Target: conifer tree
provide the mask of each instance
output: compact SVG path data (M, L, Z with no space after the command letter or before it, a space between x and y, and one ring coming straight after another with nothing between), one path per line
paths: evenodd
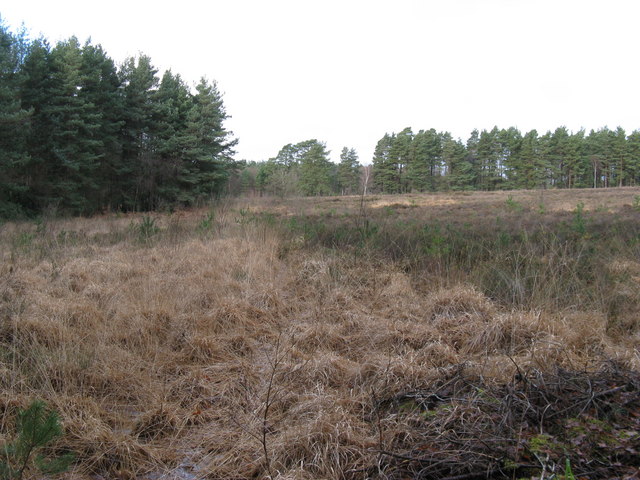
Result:
M169 69L164 74L158 88L154 93L152 98L155 105L153 112L153 123L154 129L151 136L151 152L150 156L153 163L154 181L159 202L170 205L177 204L189 205L193 203L198 195L196 188L198 183L197 170L197 165L189 163L186 153L191 144L198 141L195 132L187 132L188 117L191 109L195 107L188 89L178 74L174 76Z
M94 134L101 142L95 147L100 159L97 175L99 195L97 199L100 208L116 209L122 205L121 185L124 179L123 172L129 172L127 166L122 164L122 153L120 133L124 123L123 118L125 114L120 82L114 62L107 55L100 45L94 46L90 42L86 42L82 50L81 72L82 84L79 94L91 108L92 113L97 113L97 122L98 126Z
M407 176L410 187L410 190L421 191L419 192L436 190L439 183L436 178L440 176L442 165L442 140L441 135L437 133L435 129L431 129L426 131L420 130L413 138L411 147L412 151L411 160L409 164Z
M408 191L409 185L407 174L412 158L412 145L414 134L409 126L397 134L393 134L391 145L389 152L389 162L391 167L395 172L395 177L398 184L393 187L393 192L402 193Z
M358 193L360 186L360 166L357 153L353 148L351 149L344 147L342 150L340 157L340 162L338 166L338 182L341 195L350 195Z
M640 184L640 130L635 130L627 137L628 161L629 185L632 186L636 186Z
M466 155L466 147L458 140L454 140L449 133L445 133L442 137L442 159L446 169L446 179L445 186L454 190L467 190L473 188L475 181L475 175L473 167Z
M52 177L50 173L51 167L49 161L50 153L53 146L52 132L54 127L52 118L47 110L52 88L52 73L49 59L50 53L50 48L46 40L38 39L30 44L22 66L23 79L21 83L20 93L22 108L31 110L31 115L28 126L29 130L26 141L26 152L28 156L28 162L25 168L25 183L29 185L29 198L26 204L26 208L33 211L40 211L45 208L51 199Z
M119 75L123 88L124 114L123 118L124 124L121 131L122 159L119 165L123 167L119 170L119 182L121 194L121 207L127 210L136 209L148 210L154 208L157 204L157 188L155 174L155 158L152 151L152 140L155 129L154 119L156 106L153 101L153 97L158 85L157 71L152 65L149 57L142 55L136 60L132 58L127 59L119 71Z
M54 182L52 186L53 199L62 209L77 213L93 213L97 206L94 201L99 198L97 179L102 144L98 134L100 113L83 93L84 79L82 64L82 51L77 39L73 37L67 41L58 43L52 51L50 56L53 87L50 93L49 105L45 112L52 117L53 130L52 135L52 150L48 160L52 168Z
M519 178L520 187L530 189L538 188L546 185L546 181L548 176L548 170L542 155L540 144L540 139L535 129L526 133L523 138L519 162L520 167Z
M474 179L473 188L477 188L480 183L480 169L478 155L478 147L480 132L476 129L474 129L467 140L466 145L466 159L469 165L471 165Z
M499 173L499 163L501 156L501 148L499 138L499 130L495 126L491 131L483 130L480 134L477 146L477 156L479 164L479 188L486 190L494 190L499 187L502 179Z
M498 170L503 188L511 189L516 188L518 180L519 160L520 151L522 144L522 135L518 129L514 127L500 130L498 134L498 140L500 147L498 161L499 165Z
M311 140L301 157L300 164L300 189L303 194L307 196L328 195L332 194L332 165L328 157L329 153L326 149L325 145L315 140Z
M0 218L7 218L18 217L27 213L29 207L28 196L29 190L26 178L26 170L29 160L26 145L31 111L23 109L20 100L21 66L23 58L26 52L26 39L23 32L22 37L13 35L3 24L0 17Z
M626 132L623 128L617 126L616 130L609 133L610 140L609 145L611 157L610 163L611 167L612 182L612 186L616 186L621 187L629 184L629 176L628 165L629 161L628 156L628 148Z
M395 136L386 134L378 141L374 151L373 162L373 179L374 185L380 192L387 193L392 193L397 191L397 187L399 180L397 169L397 165L390 159L390 150Z
M191 202L193 198L209 197L220 193L229 175L229 171L235 167L232 157L237 140L232 138L234 133L227 130L224 123L229 117L226 113L220 93L215 82L210 82L202 78L196 88L196 93L193 97L193 104L187 115L184 151L185 165L180 179L184 186L188 186L190 198L181 200Z

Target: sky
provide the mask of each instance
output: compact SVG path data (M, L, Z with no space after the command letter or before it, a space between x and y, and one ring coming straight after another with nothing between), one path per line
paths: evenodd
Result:
M101 45L116 63L144 52L161 72L168 68L193 85L203 76L218 83L228 115L227 126L238 140L236 159L265 160L276 155L282 146L314 138L325 142L335 162L344 146L356 149L363 164L370 164L376 142L386 133L398 132L405 128L446 130L465 142L472 130L515 127L525 132L536 128L540 134L564 125L572 131L622 126L629 132L640 128L640 0L223 0L166 2L139 0L99 2L68 0L51 1L3 0L0 16L14 31L23 22L33 37L42 35L53 43L73 36Z

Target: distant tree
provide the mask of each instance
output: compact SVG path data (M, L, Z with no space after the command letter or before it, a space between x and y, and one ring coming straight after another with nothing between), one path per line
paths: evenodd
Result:
M543 187L547 186L550 176L550 164L544 156L541 143L542 141L535 129L526 133L523 138L520 154L520 187L530 189Z
M498 134L499 149L498 160L498 174L501 179L501 183L504 188L510 189L517 188L518 180L520 151L522 146L522 135L520 131L514 127L500 130Z
M357 152L352 148L343 147L340 157L340 162L338 165L338 172L337 174L340 193L343 195L358 193L360 186L360 167Z
M60 42L51 51L45 41L37 41L33 43L25 59L23 70L25 77L22 87L22 107L33 109L27 149L30 157L29 173L33 199L39 209L52 205L72 213L90 213L95 211L99 204L99 177L98 172L102 156L102 140L99 134L101 112L87 96L83 63L83 51L76 38Z
M276 156L261 164L256 179L256 183L261 195L266 194L276 195L282 197L300 194L299 183L299 170L302 157L308 150L313 141L301 142L297 144L288 144L282 147Z
M392 193L397 192L399 181L397 166L390 158L390 152L394 137L386 133L377 143L374 152L372 167L373 179L373 183L377 190L383 193Z
M624 186L629 184L630 177L629 166L629 156L627 138L625 130L618 126L616 130L609 133L610 140L609 144L610 154L610 169L612 178L611 183L620 187Z
M636 186L640 184L640 130L636 130L628 136L627 140L628 158L629 185Z
M563 164L565 168L564 176L567 188L582 187L588 187L590 183L589 181L590 175L590 168L587 157L585 153L585 134L584 130L580 130L570 135L567 147L567 155L564 160Z
M307 196L328 195L332 194L332 165L328 157L329 153L326 149L325 145L315 140L311 140L301 156L299 171L299 184L302 194Z
M256 186L261 195L275 195L281 197L299 195L299 185L298 170L297 166L288 168L278 162L273 158L260 164L256 177Z
M611 137L609 129L605 127L599 130L591 130L589 134L585 139L585 150L591 169L592 174L590 183L593 188L606 187L610 186L610 152L609 150Z
M500 186L503 179L501 175L501 169L502 149L499 136L500 130L495 126L491 131L483 130L480 134L477 146L477 155L479 171L478 181L480 190L494 190Z
M413 137L411 145L411 159L407 168L407 177L410 190L421 191L434 191L438 188L439 184L438 180L441 175L441 169L443 166L443 161L442 157L443 151L441 135L437 133L435 129L431 129L426 131L421 130Z
M475 181L475 174L473 166L466 154L466 149L464 145L461 141L453 139L449 133L445 133L442 137L442 160L446 168L445 187L455 190L467 190L473 188Z
M397 134L393 135L389 151L388 158L389 165L395 172L395 177L397 182L396 186L392 187L393 192L402 193L407 191L409 187L409 182L407 177L407 173L412 160L413 153L412 146L414 135L411 128L407 127Z
M471 166L472 176L474 180L473 187L474 189L479 188L480 182L480 171L478 147L480 134L478 130L474 129L467 140L466 145L466 159L467 163Z
M552 180L554 186L570 187L570 176L569 172L570 168L567 162L569 158L570 140L570 134L566 127L558 127L553 133L548 136L547 151L548 160L555 170L556 174Z

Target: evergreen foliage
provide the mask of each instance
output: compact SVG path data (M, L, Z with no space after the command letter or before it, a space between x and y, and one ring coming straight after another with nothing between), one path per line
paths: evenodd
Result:
M338 184L341 195L351 195L359 193L360 183L360 166L356 149L345 147L341 150L340 161L338 165Z
M232 159L237 141L224 125L228 117L216 83L202 79L193 89L170 70L160 77L149 56L126 59L119 69L99 45L81 44L74 36L51 47L45 39L29 40L24 31L13 33L0 20L0 218L19 218L50 210L72 214L92 214L103 210L142 211L193 205L225 191L277 195L321 195L358 193L364 170L354 149L343 148L339 164L332 164L325 144L314 139L284 146L277 156L265 162L236 162ZM536 130L522 133L516 128L473 131L466 142L432 128L415 133L410 126L397 133L386 133L377 143L372 157L372 190L383 193L531 188L619 187L640 184L640 130L627 134L623 128L571 132L564 126L540 135Z
M159 79L157 70L147 55L127 59L119 69L99 45L92 45L88 40L83 46L74 36L51 47L44 39L29 40L23 32L14 35L0 21L0 218L13 218L37 214L47 209L72 214L91 214L104 210L148 210L178 205L190 205L221 192L235 164L232 159L235 141L224 125L228 117L215 82L202 81L192 90L179 76L168 71Z
M15 217L23 215L27 202L29 189L24 176L25 166L30 162L26 147L29 119L32 112L23 108L20 99L20 88L22 81L22 75L21 70L25 47L24 42L24 34L20 36L13 35L2 23L0 18L0 217Z
M66 471L73 460L73 456L69 454L48 458L38 452L61 436L63 432L56 412L48 410L44 402L35 399L26 410L20 412L17 419L17 436L12 442L8 442L0 447L0 480L20 480L32 462L42 474L52 475Z
M256 178L256 184L261 194L269 194L281 196L296 195L300 194L309 196L324 195L329 195L337 192L339 181L336 175L338 171L329 159L329 153L324 144L315 139L311 139L295 144L287 144L279 152L277 156L260 165Z
M540 136L535 129L523 134L516 128L500 129L495 126L492 130L473 131L465 144L447 132L438 133L433 129L420 131L413 136L409 127L398 133L386 133L377 143L373 158L374 187L381 193L396 193L408 191L463 190L529 189L538 188L620 187L637 185L640 181L640 131L636 130L629 135L621 128L592 130L587 136L583 130L573 133L564 126Z

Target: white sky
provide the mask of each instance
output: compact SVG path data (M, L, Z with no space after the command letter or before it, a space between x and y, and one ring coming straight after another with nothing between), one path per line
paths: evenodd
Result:
M628 132L640 128L640 0L234 0L155 2L137 0L100 2L63 0L54 1L4 0L0 14L14 30L23 21L34 37L41 33L52 42L76 35L82 42L91 36L93 44L100 44L117 63L143 51L161 71L170 68L191 84L203 76L218 81L230 119L226 125L240 138L236 159L260 160L275 156L283 145L313 138L326 142L336 161L343 146L357 149L362 163L370 163L376 142L385 134L406 128L448 131L466 141L471 130L516 126L523 132L535 128L541 133L563 125L572 130L623 126Z

